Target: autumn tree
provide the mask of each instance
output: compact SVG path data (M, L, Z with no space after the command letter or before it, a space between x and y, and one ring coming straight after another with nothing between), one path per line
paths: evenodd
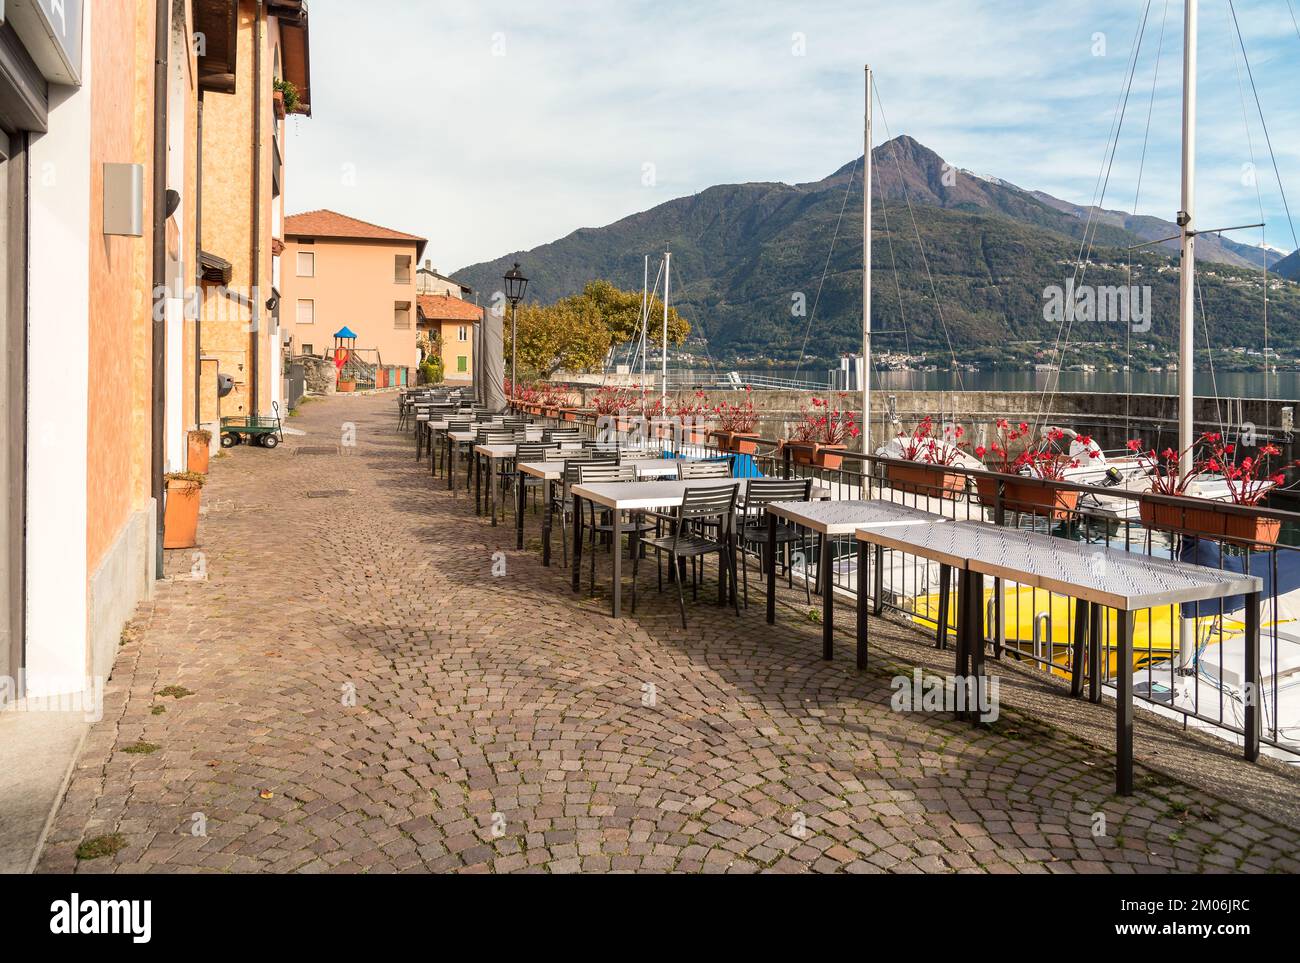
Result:
M609 334L601 315L595 305L581 296L573 296L544 307L535 303L520 305L518 309L518 367L547 379L559 370L584 371L599 367L603 362L609 345ZM509 359L514 351L511 335L511 325L508 318L503 328L505 358Z
M599 279L588 282L579 297L586 299L596 306L610 334L610 347L638 340L640 336L642 303L642 292L620 289L607 280ZM650 343L659 345L662 341L663 300L651 298L648 310L649 317L648 336ZM691 326L673 307L668 311L668 336L670 344L679 345L686 341Z

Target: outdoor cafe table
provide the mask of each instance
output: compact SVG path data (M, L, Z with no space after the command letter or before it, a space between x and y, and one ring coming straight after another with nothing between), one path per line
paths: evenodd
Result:
M447 469L448 489L455 490L454 483L460 444L473 443L477 437L477 429L499 426L497 422L483 420L472 424L470 430L446 431L447 457ZM543 435L543 428L539 426L526 426L525 439L530 442L541 442ZM470 473L475 466L472 458L467 467L467 488L470 480ZM502 427L502 431L508 430Z
M943 516L892 501L870 500L784 501L767 504L767 543L765 560L767 583L767 622L775 624L776 552L778 518L803 527L819 535L820 551L817 572L822 597L823 659L830 660L833 656L833 536L852 535L863 526L874 528L947 521ZM866 568L860 557L857 572L857 605L860 625L866 618L864 575ZM881 556L884 550L878 549L876 554L875 581L875 614L879 614L881 594ZM865 636L858 641L857 666L865 669L866 659Z
M482 500L482 464L487 463L487 487L488 503L492 517L491 524L497 526L496 497L494 481L495 465L498 461L514 459L517 453L517 445L513 443L477 444L473 449L477 467L474 467L476 514L481 514ZM567 441L560 444L561 450L581 450L581 441ZM528 434L530 441L540 441L541 428L536 429L538 437L532 438L534 430L530 428ZM472 433L452 432L457 436ZM520 547L522 549L522 536L520 536ZM522 507L522 493L519 503Z
M596 483L572 486L574 545L572 575L572 587L575 592L580 590L582 518L581 502L585 499L611 511L612 569L612 615L618 618L621 613L621 536L623 532L622 513L656 511L678 507L682 502L686 488L718 488L736 486L739 497L743 497L749 479L726 479L718 478ZM830 491L815 484L812 489L814 499L828 497Z
M1260 632L1259 607L1263 581L1257 577L977 522L965 521L939 525L916 525L887 528L859 528L856 533L860 565L868 544L903 551L959 570L957 620L957 677L982 676L984 643L983 578L988 575L1076 599L1076 610L1086 605L1092 610L1076 611L1074 650L1074 695L1080 691L1083 627L1091 625L1090 662L1095 687L1101 668L1101 617L1105 608L1116 610L1116 793L1132 794L1133 652L1135 613L1155 607L1245 596L1245 680L1252 690L1258 684ZM1247 759L1257 758L1260 721L1255 701L1246 701L1245 740Z
M546 508L543 525L543 566L549 566L550 562L553 519L551 492L552 485L563 479L564 462L556 460L543 462L524 462L517 465L518 470L522 473L542 480L544 484ZM679 465L683 459L661 458L625 458L619 464L635 466L638 478L676 478ZM519 487L516 521L517 548L522 549L524 537L524 485Z

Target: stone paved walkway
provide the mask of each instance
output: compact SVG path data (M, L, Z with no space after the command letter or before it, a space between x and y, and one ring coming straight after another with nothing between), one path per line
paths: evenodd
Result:
M789 607L771 629L757 603L738 619L702 600L690 607L691 632L680 631L673 596L658 596L649 577L637 616L613 621L603 599L571 594L561 568L543 569L536 551L514 552L511 527L492 528L417 466L409 438L396 432L394 398L387 395L311 401L291 423L310 432L275 451L241 448L215 461L200 532L202 554L170 552L169 569L183 575L202 561L208 580L167 582L125 634L103 719L90 734L39 864L42 871L702 871L1001 872L1300 871L1300 835L1277 820L1143 768L1137 796L1114 798L1112 754L1005 710L997 725L979 730L941 715L891 712L888 665L855 672L847 639L834 663L820 659L820 628ZM124 845L112 856L77 860L78 844L115 833ZM345 421L356 426L357 448L335 452ZM912 630L881 621L881 643ZM505 576L492 575L497 551L504 552Z

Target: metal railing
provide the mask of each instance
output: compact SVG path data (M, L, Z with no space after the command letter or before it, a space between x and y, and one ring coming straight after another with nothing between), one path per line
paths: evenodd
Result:
M1139 614L1133 648L1134 696L1156 712L1245 745L1245 710L1248 699L1259 699L1262 744L1289 761L1300 761L1300 624L1287 612L1292 591L1300 604L1300 513L1079 483L1038 479L955 466L937 467L844 450L827 452L828 460L819 464L809 450L772 439L752 439L756 451L739 456L745 469L768 476L813 477L836 498L882 498L926 509L949 518L1038 530L1091 544L1240 571L1264 578L1259 668L1247 671L1243 611L1220 602L1168 606ZM985 639L996 659L1010 659L1066 678L1074 671L1075 600L1040 588L1005 584L996 578L986 605ZM883 578L883 608L938 635L938 564L894 551ZM851 536L833 538L831 582L839 592L857 595L856 547ZM657 438L652 427L643 423L639 434L690 455L724 454L717 437L677 431L672 438ZM636 431L634 416L623 421L579 411L563 423L589 437ZM1107 692L1121 667L1116 664L1115 624L1109 613L1102 621L1100 687ZM1259 678L1258 691L1252 693L1244 680ZM816 558L806 561L810 577L816 577Z

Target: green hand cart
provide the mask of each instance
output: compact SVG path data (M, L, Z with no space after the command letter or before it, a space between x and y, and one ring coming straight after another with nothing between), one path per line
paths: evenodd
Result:
M270 449L276 448L283 439L283 433L278 402L272 402L273 416L231 416L221 418L221 447L230 448L245 442Z

